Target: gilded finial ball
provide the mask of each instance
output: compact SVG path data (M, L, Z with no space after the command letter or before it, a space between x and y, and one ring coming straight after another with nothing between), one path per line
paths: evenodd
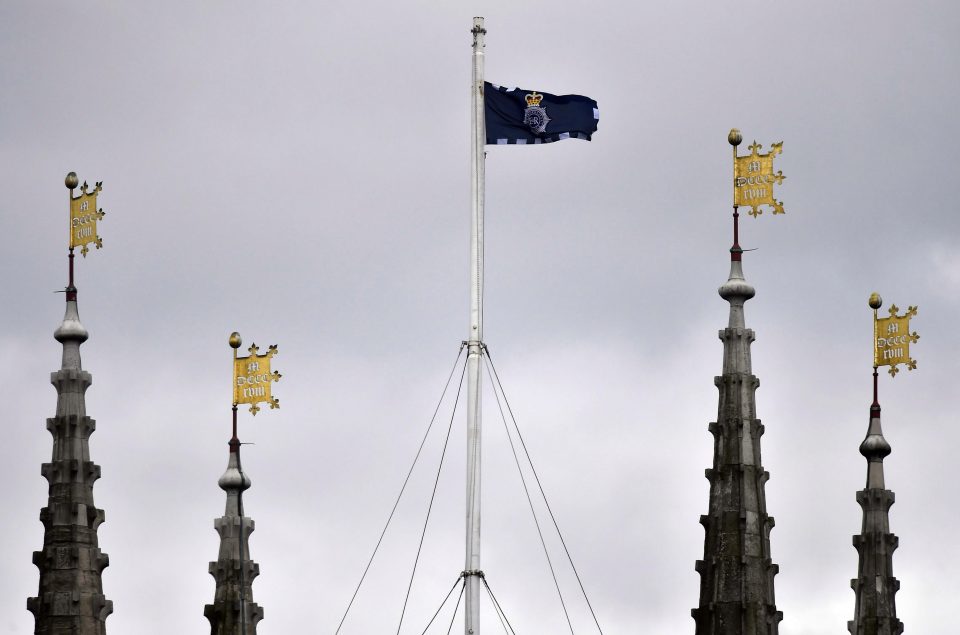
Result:
M875 310L879 309L882 305L882 297L877 293L875 292L870 295L868 303L871 308Z
M735 147L739 145L742 141L742 136L739 129L734 128L729 131L728 137L728 141L731 145Z
M241 346L242 342L241 335L237 332L232 332L229 338L229 344L232 349L237 349Z
M76 173L71 171L66 175L65 182L65 186L69 189L74 189L78 186L79 182L78 177Z

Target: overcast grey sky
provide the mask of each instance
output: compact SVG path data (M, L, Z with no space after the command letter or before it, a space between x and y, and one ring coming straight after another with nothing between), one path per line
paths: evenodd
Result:
M111 561L102 583L115 608L109 632L142 635L209 632L202 606L214 597L207 565L218 553L212 519L223 514L224 494L215 484L226 464L230 414L230 331L262 346L276 342L282 409L240 419L245 468L254 482L244 504L257 523L250 550L262 568L253 593L266 612L259 634L333 633L399 488L468 326L470 34L472 15L487 17L487 78L495 83L590 96L600 103L600 125L593 141L490 149L488 159L486 340L605 633L692 633L708 482L721 346L728 306L715 292L729 272L731 126L765 145L782 140L784 217L743 218L744 272L758 293L746 306L759 389L768 510L777 520L771 539L782 635L843 633L853 611L859 505L867 467L857 450L867 427L871 368L871 290L898 305L918 304L918 371L881 379L888 487L897 493L890 522L901 543L894 557L899 615L910 634L952 635L960 586L956 481L958 340L948 326L960 303L960 260L956 206L960 8L955 2L499 2L6 2L0 5L0 171L4 182L2 347L4 515L0 541L0 633L33 632L25 599L38 591L31 553L41 548L47 489L39 467L52 453L45 421L56 409L48 374L60 366L60 347L51 336L62 316L66 266L67 171L103 183L103 250L77 262L80 315L92 335L81 351L94 380L86 405L98 424L90 452L104 472L93 493L107 519L98 536ZM484 571L518 633L539 634L566 630L492 399L485 408ZM343 635L394 632L442 438L436 432ZM462 567L464 421L458 416L404 633L418 633ZM566 572L577 633L593 632Z

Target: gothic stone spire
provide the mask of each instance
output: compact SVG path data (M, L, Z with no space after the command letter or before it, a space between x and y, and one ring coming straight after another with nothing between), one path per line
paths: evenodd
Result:
M104 520L104 512L94 506L93 484L100 476L100 467L91 461L89 455L89 438L95 429L95 421L85 414L85 392L92 382L92 376L81 368L80 346L89 336L79 319L75 287L67 287L65 318L53 335L63 346L62 368L50 375L58 394L56 416L47 420L47 428L53 436L52 462L42 464L41 472L49 484L48 505L40 511L40 519L44 526L43 550L33 553L33 561L40 573L38 596L28 599L27 607L35 616L35 635L104 635L106 617L111 613L114 605L103 596L101 574L108 565L108 556L98 549L97 529Z
M235 435L230 442L230 451L227 469L217 483L227 494L225 514L214 521L214 526L221 538L218 560L209 564L209 571L216 581L214 604L205 605L204 614L210 622L211 635L255 635L257 625L264 615L262 608L253 602L252 581L259 573L259 565L249 558L249 537L255 527L254 521L243 515L242 493L252 485L249 477L242 471L239 441Z
M705 530L704 558L695 563L701 579L699 607L692 610L697 635L777 635L782 613L776 610L774 598L774 577L779 568L771 562L769 534L775 520L767 515L764 487L770 475L762 469L760 441L764 428L755 416L755 393L760 381L752 374L750 347L755 332L744 327L744 303L754 296L755 290L743 278L740 248L736 241L731 251L731 268L728 281L720 287L719 294L730 303L729 326L718 333L724 350L723 375L714 379L719 391L718 420L708 425L715 442L713 467L705 472L710 484L709 513L699 519Z
M895 595L899 588L899 581L893 576L892 555L898 544L898 538L889 531L889 510L895 500L894 492L885 489L883 459L891 453L891 447L882 434L880 414L881 409L876 396L877 369L874 369L874 401L870 409L870 420L867 434L859 449L867 461L867 480L865 489L857 492L856 498L863 511L862 532L853 537L853 544L858 552L858 577L850 582L856 595L854 620L848 622L848 630L851 635L900 635L903 631L903 625L896 617Z

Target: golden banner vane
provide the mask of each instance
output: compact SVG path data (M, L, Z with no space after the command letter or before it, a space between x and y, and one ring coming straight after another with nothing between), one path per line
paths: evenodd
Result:
M93 243L97 249L102 248L102 240L97 233L97 222L105 216L103 210L97 208L97 195L102 189L102 182L96 182L93 191L88 192L89 185L85 182L81 185L81 195L75 198L72 193L77 184L77 176L72 171L67 177L66 183L71 192L70 199L70 233L69 248L81 247L81 254L85 257L89 250L87 245Z
M280 380L281 374L276 371L271 371L271 359L279 352L276 345L269 346L267 352L261 355L256 344L251 345L248 350L251 355L244 357L237 357L237 350L242 342L239 334L235 332L231 334L229 342L234 351L233 402L235 406L242 403L250 405L250 411L254 416L260 409L258 403L268 403L272 410L280 407L279 400L271 394L272 383Z
M898 365L905 364L909 371L917 368L917 362L910 357L910 344L918 341L920 336L915 332L910 333L910 319L917 314L917 306L909 306L906 312L902 315L898 315L899 309L896 305L892 305L889 309L890 316L885 318L877 318L877 311L882 305L882 299L875 293L870 296L869 303L870 307L874 309L874 368L885 365L890 366L888 373L893 377L899 372Z
M740 131L734 130L730 133L732 139L735 133L738 142L734 146L734 206L751 206L749 214L755 217L762 213L760 206L767 205L773 209L773 214L784 214L783 203L775 198L774 185L781 185L785 177L781 171L773 172L773 159L782 152L783 142L773 143L769 152L763 155L758 151L763 147L754 141L748 148L752 153L742 157L737 155L736 147L739 143Z

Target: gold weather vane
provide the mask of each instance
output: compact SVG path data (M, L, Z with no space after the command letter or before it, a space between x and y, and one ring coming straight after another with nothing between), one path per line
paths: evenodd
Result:
M234 351L234 362L233 403L234 407L241 403L250 404L250 411L254 416L260 409L258 403L268 403L272 410L280 407L279 400L271 394L272 383L279 381L282 375L276 371L270 371L271 359L279 352L276 345L269 346L267 352L261 355L256 344L252 344L248 350L251 355L244 357L237 357L237 350L242 342L239 334L235 332L231 334L229 342Z
M877 318L877 311L882 305L882 300L878 293L873 293L869 300L869 306L874 309L874 368L885 365L890 366L888 373L893 377L899 372L898 365L902 363L911 371L917 368L917 362L910 357L910 344L918 341L920 336L915 332L910 333L910 319L917 314L917 306L909 306L906 312L902 315L897 315L900 309L894 304L889 309L889 317L883 318Z
M85 257L89 250L87 245L91 243L95 244L96 250L102 248L102 240L97 233L97 222L105 216L103 210L97 208L97 195L102 189L102 182L96 182L93 190L88 192L89 185L85 182L81 185L81 195L74 199L73 190L77 184L77 176L72 171L67 177L66 183L71 192L70 199L70 235L69 248L81 247L81 254Z
M773 214L784 214L783 203L774 198L774 185L780 185L786 177L779 171L773 172L773 158L782 153L782 141L771 145L770 151L764 155L759 152L762 146L755 141L748 147L752 154L741 157L737 155L736 148L740 141L734 144L734 206L748 206L752 208L748 213L755 218L763 212L758 208L764 204L773 208ZM732 130L730 134L739 138L740 134L738 130Z

